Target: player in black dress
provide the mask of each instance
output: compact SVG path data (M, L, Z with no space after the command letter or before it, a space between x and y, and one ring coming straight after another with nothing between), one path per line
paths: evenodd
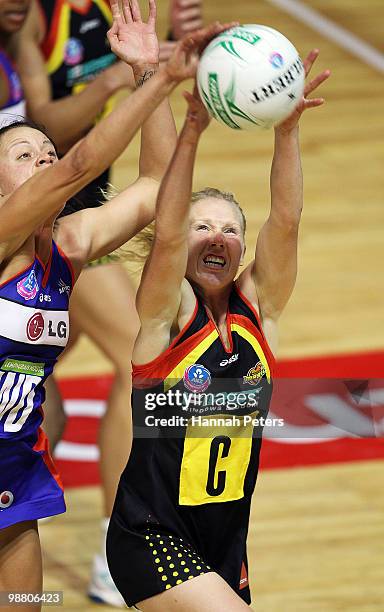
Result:
M271 212L258 237L255 258L236 279L245 251L245 219L239 206L231 194L208 188L191 198L192 176L198 141L210 119L195 90L194 95L185 94L189 108L173 159L162 182L156 207L156 227L153 246L144 270L137 298L137 306L141 324L133 355L133 395L134 443L128 464L122 475L108 533L107 552L111 574L126 602L144 611L235 612L247 609L250 602L246 546L251 498L256 481L262 431L271 395L274 358L277 342L277 321L294 287L297 261L297 239L302 203L302 184L297 122L305 109L322 105L323 99L302 99L292 115L275 129L275 151L271 176ZM306 85L305 96L317 88L330 74L326 70ZM317 55L317 51L312 51L305 61L307 75Z

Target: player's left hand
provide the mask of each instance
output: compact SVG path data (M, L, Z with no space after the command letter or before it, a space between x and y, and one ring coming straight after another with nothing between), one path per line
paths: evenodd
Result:
M320 106L325 102L324 98L314 98L308 99L307 96L317 89L322 83L328 79L331 73L330 70L325 70L306 83L303 96L291 115L290 115L282 122L275 127L276 130L283 131L289 131L296 127L303 112L308 109ZM304 61L305 76L308 77L313 65L319 54L319 49L312 49Z
M132 66L142 64L158 64L159 60L159 44L155 29L156 17L156 5L155 0L148 0L149 6L149 13L148 22L143 22L138 0L111 0L111 5L113 20L113 24L107 35L113 52L123 61Z

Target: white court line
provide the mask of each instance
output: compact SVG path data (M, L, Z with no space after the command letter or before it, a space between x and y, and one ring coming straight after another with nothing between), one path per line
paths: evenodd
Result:
M373 47L347 30L322 15L299 0L266 0L271 4L275 5L296 18L335 43L341 47L347 50L380 72L384 72L384 55Z

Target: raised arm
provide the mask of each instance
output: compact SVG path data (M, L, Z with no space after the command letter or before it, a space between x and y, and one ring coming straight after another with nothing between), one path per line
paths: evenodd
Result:
M57 100L53 100L49 78L47 74L44 58L40 48L41 34L41 18L36 2L33 2L29 14L19 37L17 48L17 64L26 98L28 116L36 122L43 124L55 142L60 152L64 153L89 130L111 96L124 87L135 87L131 68L121 62L117 62L101 73L80 92L74 96L70 95Z
M59 212L68 198L72 196L112 164L130 142L138 129L162 101L167 97L177 84L183 80L194 76L196 69L198 48L228 26L215 24L196 32L180 42L169 62L142 87L135 91L128 99L123 101L112 113L100 122L59 161L42 172L37 172L12 194L0 207L0 259L4 259L18 249L32 232L48 219ZM154 1L150 0L150 5L154 7Z
M300 155L298 122L304 110L322 105L324 101L323 98L309 99L305 98L329 77L330 71L324 71L313 80L307 83L303 97L290 117L275 128L275 146L270 179L271 197L271 208L269 217L261 229L257 241L255 258L239 278L239 285L248 295L256 290L257 301L263 321L277 321L293 290L297 272L297 245L298 231L303 203L303 185ZM307 76L318 54L318 50L312 50L304 61Z
M165 99L143 124L141 131L141 145L139 165L139 176L135 183L101 207L85 210L60 220L57 241L61 241L60 232L65 241L68 230L82 240L80 248L84 253L84 259L91 260L109 253L128 240L154 219L155 205L160 183L176 146L176 130L168 99ZM148 52L143 52L150 44L153 48L153 62L137 63L132 66L137 88L141 87L157 73L159 67L155 60L158 55L158 45L153 24L149 34L153 34L152 40L147 31L151 24L146 24L142 21L139 6L131 3L134 10L124 14L114 7L115 15L114 26L111 32L111 44L114 51L123 61L128 61L130 55L134 54L138 61L143 55L148 57ZM69 248L62 244L66 253ZM132 38L132 28L136 32ZM138 50L134 51L134 42Z
M184 94L188 102L188 112L173 157L161 185L156 207L154 243L144 269L137 297L137 308L141 323L141 327L134 351L134 361L144 362L154 358L169 345L171 327L180 307L182 285L187 266L189 215L190 210L194 162L200 136L209 123L209 118L207 112L201 103L195 87L194 95Z

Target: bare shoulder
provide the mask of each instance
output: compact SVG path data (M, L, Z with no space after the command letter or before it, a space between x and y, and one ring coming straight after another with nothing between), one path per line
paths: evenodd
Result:
M192 316L195 309L196 302L196 298L189 282L184 278L181 288L181 298L179 310L175 322L174 326L171 322L164 319L154 318L141 321L141 326L135 342L133 353L133 362L137 365L142 365L147 364L160 356L163 352L167 350L172 341L174 334L178 334L181 329L188 323Z

